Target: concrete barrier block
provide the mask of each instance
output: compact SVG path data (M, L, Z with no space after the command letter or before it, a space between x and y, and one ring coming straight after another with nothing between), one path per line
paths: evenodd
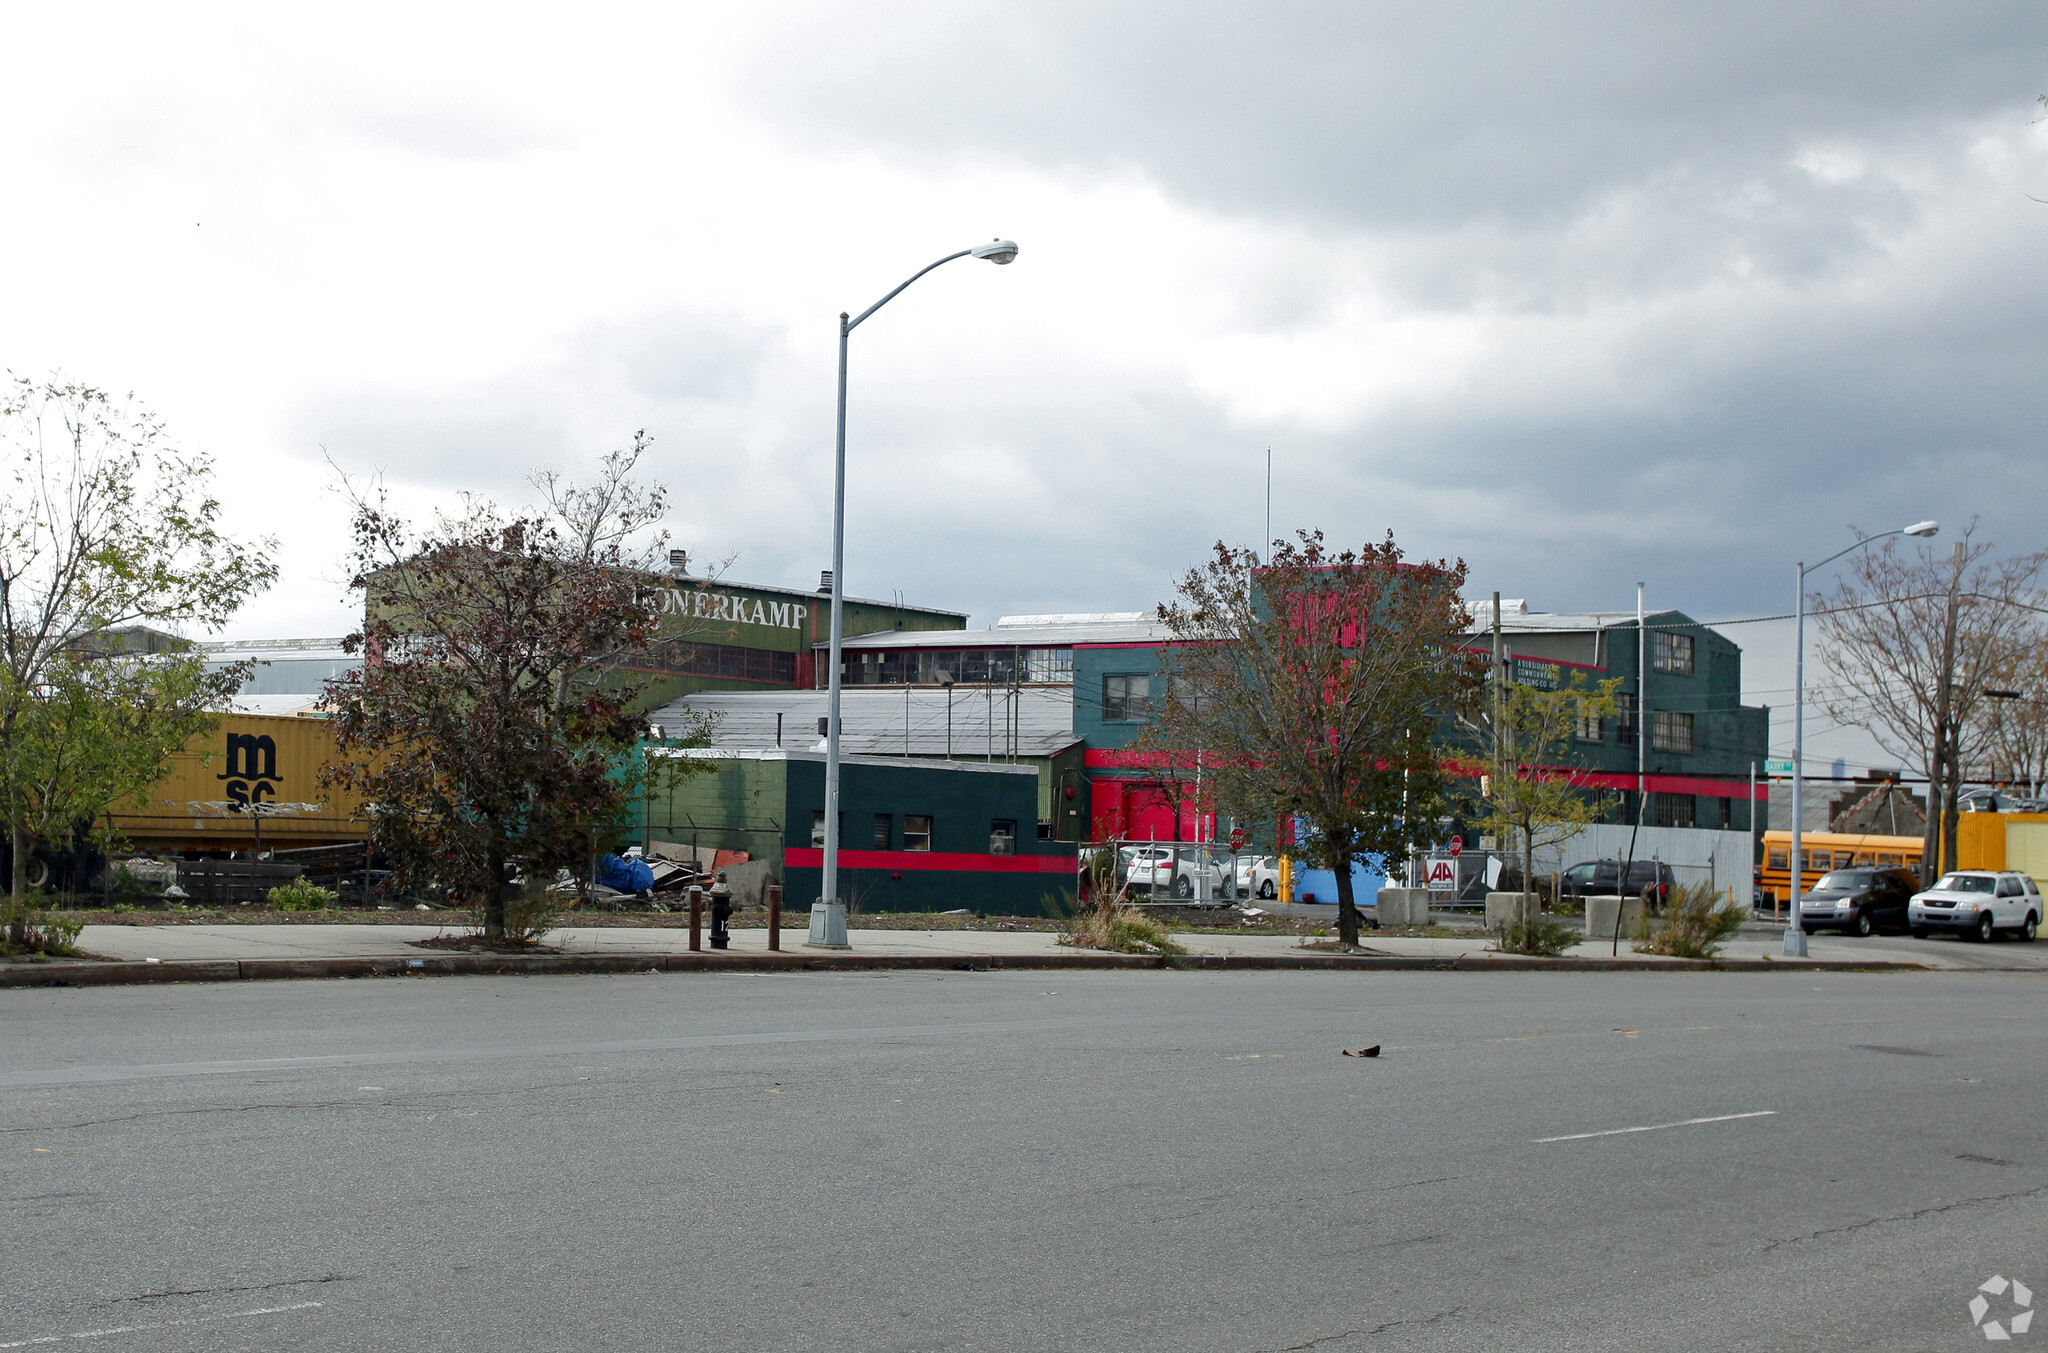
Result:
M1485 901L1485 925L1488 930L1497 929L1509 921L1525 922L1540 910L1538 895L1532 892L1488 892Z
M1427 889L1383 887L1378 894L1377 913L1381 926L1428 925L1430 920L1429 895Z
M1637 938L1642 932L1644 913L1643 899L1636 897L1623 898L1612 895L1586 897L1585 902L1586 931L1589 940L1612 939L1615 935L1618 916L1621 927L1620 938L1627 940Z

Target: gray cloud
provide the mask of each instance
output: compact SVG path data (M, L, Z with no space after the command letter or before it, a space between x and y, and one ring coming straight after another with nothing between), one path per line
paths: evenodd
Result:
M1065 3L1024 6L1000 3L861 5L782 33L750 68L745 87L757 112L817 135L932 156L1008 157L1043 166L1097 173L1138 167L1185 200L1220 211L1386 226L1566 220L1610 190L1676 172L1707 180L1739 179L1784 159L1803 139L1913 136L1931 125L2023 109L2048 67L2048 28L2025 0L1958 7L1834 0L1802 5L1647 6L1623 1L1536 6L1503 1L1443 6L1329 0L1256 6L1219 3Z

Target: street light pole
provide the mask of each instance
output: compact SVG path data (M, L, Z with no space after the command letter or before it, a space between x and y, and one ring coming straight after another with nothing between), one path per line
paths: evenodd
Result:
M952 253L923 268L856 317L839 316L839 340L833 536L830 596L827 751L821 893L810 915L809 946L848 948L844 907L838 891L843 619L843 557L845 505L847 376L849 336L854 329L926 273L958 258L975 256L1003 266L1015 260L1019 248L1013 241L999 241Z
M1782 943L1785 957L1808 957L1807 936L1803 926L1802 889L1803 784L1803 687L1805 578L1810 569L1817 569L1873 542L1897 535L1931 538L1938 530L1938 524L1930 520L1866 537L1811 566L1802 562L1797 565L1795 611L1795 692L1789 889L1791 897L1788 926Z

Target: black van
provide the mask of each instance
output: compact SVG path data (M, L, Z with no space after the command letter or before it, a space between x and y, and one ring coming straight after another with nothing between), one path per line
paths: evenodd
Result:
M1582 899L1589 896L1613 896L1648 897L1654 906L1662 906L1669 898L1677 881L1670 865L1655 860L1635 860L1628 863L1628 884L1626 888L1617 886L1623 862L1615 859L1576 863L1562 873L1560 880L1561 897Z

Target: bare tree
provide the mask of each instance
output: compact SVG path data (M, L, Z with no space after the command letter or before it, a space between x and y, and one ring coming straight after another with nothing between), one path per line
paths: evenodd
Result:
M1999 692L1982 706L1983 738L1990 777L2002 782L2028 785L2030 793L2037 793L2048 780L2048 638L2038 614L2030 614L2006 665L1995 673L1994 684L1986 690Z
M1982 762L1991 748L1984 691L2014 662L2016 650L2029 629L2026 596L2048 559L2048 551L1997 559L1991 542L1972 539L1974 523L1949 552L1924 543L1905 553L1894 539L1853 556L1833 592L1813 597L1828 665L1837 683L1825 706L1834 719L1867 729L1888 754L1922 771L1931 787L1923 873L1955 863L1957 810L1964 765Z
M1360 921L1350 875L1354 861L1404 859L1415 842L1435 836L1448 774L1438 736L1442 719L1464 712L1478 692L1484 660L1467 648L1468 615L1457 593L1466 575L1462 561L1407 562L1392 539L1341 552L1325 545L1321 533L1303 533L1297 543L1277 542L1269 563L1219 543L1210 562L1179 580L1177 601L1160 607L1159 620L1174 641L1160 659L1167 697L1153 702L1157 725L1149 741L1177 759L1201 750L1202 800L1253 823L1298 817L1309 828L1305 856L1335 873L1342 942L1357 945Z

